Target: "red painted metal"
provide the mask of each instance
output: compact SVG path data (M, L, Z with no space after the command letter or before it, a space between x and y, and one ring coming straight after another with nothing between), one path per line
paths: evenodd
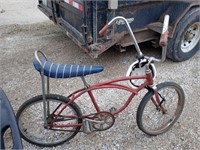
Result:
M145 78L149 81L149 85L153 85L154 80L153 82L153 76L151 72L146 74L147 78Z
M89 90L88 93L95 108L97 112L100 112L100 109L97 103L91 90Z
M54 128L58 128L82 126L82 124L81 123L71 124L64 124L58 125L54 124L54 123L58 117L67 106L69 106L69 104L73 102L82 95L87 93L89 95L90 99L93 104L96 111L96 112L100 112L101 110L96 101L95 97L92 92L93 90L97 90L107 88L114 88L119 89L130 92L130 95L126 102L120 108L113 112L111 113L114 115L115 115L123 111L130 103L133 99L136 94L144 88L149 85L153 85L153 77L151 73L147 73L146 75L139 76L123 77L116 79L110 80L100 83L93 85L87 88L83 88L74 92L67 97L71 100L64 106L63 106L61 110L57 113L52 121L51 120L50 127ZM135 79L146 79L146 81L140 86L136 89L134 89L128 86L116 83L118 82L131 80ZM75 120L75 117L74 118Z

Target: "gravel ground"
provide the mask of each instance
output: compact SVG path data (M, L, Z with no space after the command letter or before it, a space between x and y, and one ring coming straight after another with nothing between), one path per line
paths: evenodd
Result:
M40 76L34 69L32 63L35 50L44 50L51 60L58 63L69 63L91 65L104 65L105 71L101 73L89 76L86 79L92 84L122 76L124 76L128 67L134 60L135 52L129 48L127 52L121 53L113 49L111 49L103 54L98 58L93 60L71 41L63 32L50 22L27 25L12 25L0 26L0 69L1 77L0 84L10 100L15 112L16 112L20 105L28 99L41 93L41 87ZM157 83L165 81L172 81L176 82L182 86L185 92L186 100L185 106L182 114L178 121L171 130L164 134L153 137L148 136L139 130L136 124L136 113L137 107L145 91L138 95L126 110L118 116L114 125L111 129L103 132L97 132L90 134L79 133L69 142L59 146L50 148L41 148L43 149L71 149L75 150L84 149L93 149L97 150L102 149L155 149L162 149L166 150L177 149L200 149L200 110L199 112L200 105L199 101L200 94L199 90L200 86L200 50L196 55L188 61L177 63L167 60L161 64L156 64L158 75L156 79ZM51 93L60 94L66 96L72 91L83 86L79 78L73 78L71 79L51 80ZM97 93L100 103L109 108L115 105L122 103L126 94L119 92L111 91L105 93L105 97L101 94ZM141 45L142 49L146 54L159 56L159 49L149 48L149 43ZM84 97L77 102L81 107L83 113L87 112L90 107ZM24 149L42 149L27 142L23 140ZM9 131L5 136L8 149L10 146L11 137L10 139Z

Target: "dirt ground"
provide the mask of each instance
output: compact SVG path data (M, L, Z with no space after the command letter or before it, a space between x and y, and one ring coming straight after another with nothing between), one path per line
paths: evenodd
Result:
M0 0L0 25L4 25L19 24L27 24L36 23L44 21L47 21L48 19L44 14L37 9L37 7L38 1L36 0Z
M101 65L105 67L105 72L85 77L92 84L111 79L125 75L128 67L134 60L135 55L134 48L130 48L122 54L114 49L109 50L96 59L92 59L77 46L57 27L49 21L44 21L46 22L23 25L16 24L2 25L0 27L0 84L7 95L16 113L21 104L32 97L41 94L41 82L39 74L34 68L32 64L35 50L43 50L52 61L59 63L81 64L90 65ZM87 135L83 133L79 133L76 137L69 142L55 148L42 148L45 149L71 149L75 150L84 149L154 149L200 149L200 118L199 120L200 112L199 110L200 106L199 102L200 98L200 50L194 57L184 62L176 63L168 59L163 64L156 64L157 68L157 75L156 82L173 81L181 85L185 91L186 101L185 106L182 114L178 121L172 129L166 133L155 137L148 137L137 128L135 117L137 107L143 95L138 95L128 108L117 118L113 127L107 131L94 133ZM51 80L51 92L54 93L66 96L72 91L83 86L79 78L72 78L70 79ZM148 42L147 44L140 45L143 51L148 55L154 55L158 57L160 49L153 49ZM113 93L114 97L110 102L122 103L119 101L125 96ZM40 149L39 147L32 145L25 141L23 141L24 149ZM11 147L9 144L11 140L10 136L6 136L7 147ZM82 105L88 105L84 102L78 102ZM105 102L107 96L105 94ZM84 109L83 112L88 111Z
M109 79L111 79L125 75L127 69L134 59L135 54L131 48L126 52L121 53L113 49L111 49L103 54L98 58L93 60L71 41L63 32L50 22L41 23L28 25L12 25L0 26L0 46L1 56L0 54L1 78L0 84L10 100L15 112L23 102L32 97L41 94L41 86L40 77L37 71L34 70L32 63L35 50L44 50L51 60L60 63L67 63L95 65L102 65L106 68L104 72L94 75L88 76L87 79L91 83L95 83ZM175 63L169 60L168 60L162 64L156 64L158 73L158 76L155 82L174 81L180 84L184 89L186 97L186 101L184 110L177 124L168 133L155 137L149 137L144 135L136 126L135 115L137 106L139 102L140 98L136 98L136 101L133 101L131 105L117 120L113 128L106 132L97 133L90 135L80 134L75 137L70 144L63 144L60 148L79 149L79 146L86 150L88 145L93 149L101 149L103 144L110 143L109 147L113 149L143 149L199 149L200 147L200 121L199 119L200 113L199 109L200 105L199 100L200 94L199 90L200 86L200 50L194 57L187 61L179 63ZM82 86L80 79L72 78L73 79L59 80L51 80L51 92L67 96L69 92ZM147 50L149 45L142 45L143 51L149 55L158 55L158 49L154 50L153 48L149 49L152 51ZM25 150L27 149L35 147L24 141ZM132 107L136 107L132 111ZM94 144L98 141L98 145ZM127 132L129 136L127 138Z

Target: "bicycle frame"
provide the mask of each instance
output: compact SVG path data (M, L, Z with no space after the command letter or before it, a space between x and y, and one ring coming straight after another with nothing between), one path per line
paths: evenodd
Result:
M143 89L148 86L152 87L154 86L152 72L151 74L151 70L148 70L146 74L146 75L135 76L127 77L123 77L116 79L110 80L97 84L90 86L89 87L87 83L84 78L83 80L83 84L84 82L85 87L74 92L67 97L71 99L70 100L57 114L53 114L55 118L51 121L50 126L52 128L72 127L78 126L82 126L83 124L70 124L55 125L53 124L65 108L69 106L69 104L73 102L82 95L87 93L88 94L93 105L97 113L101 111L101 109L99 105L98 105L94 95L92 91L106 88L114 88L119 89L130 92L130 95L124 104L125 105L120 106L120 108L113 112L112 111L112 115L115 115L123 111L130 103L133 99L135 95L136 95ZM116 83L118 82L132 80L134 79L146 79L146 81L136 89L131 88L131 87ZM74 119L77 117L73 116L69 116ZM48 106L47 108L47 113L48 111ZM156 100L159 101L159 100L160 99Z

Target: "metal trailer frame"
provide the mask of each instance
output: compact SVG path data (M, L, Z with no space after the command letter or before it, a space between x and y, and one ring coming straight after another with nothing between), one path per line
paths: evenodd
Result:
M98 35L99 30L109 21L116 16L122 16L128 19L128 20L137 40L139 43L147 41L156 40L159 38L161 31L162 23L161 23L165 14L169 14L170 16L169 28L170 34L170 38L172 38L177 25L181 19L188 11L194 7L199 7L200 5L198 1L194 1L176 0L173 1L169 0L161 0L157 1L143 0L132 1L126 0L109 0L105 1L93 0L39 0L38 8L52 20L56 24L62 29L66 32L67 36L71 38L74 42L87 52L91 57L95 58L105 51L111 47L115 45L122 50L128 46L133 45L133 43L128 35L125 27L123 22L117 22L115 26L114 24L106 36L102 37Z

